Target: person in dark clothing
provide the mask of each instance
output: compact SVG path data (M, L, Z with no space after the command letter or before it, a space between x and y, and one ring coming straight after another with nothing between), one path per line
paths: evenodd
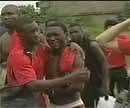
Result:
M1 11L2 21L2 23L0 27L0 35L1 33L0 40L0 63L5 62L6 62L8 56L10 43L11 39L11 36L14 31L15 31L15 27L16 21L17 20L19 16L18 7L15 5L9 5L11 4L4 6Z
M8 30L4 25L0 24L0 38L3 34L4 33L8 31Z
M78 24L70 24L69 27L69 32L71 40L72 41L78 43L83 49L85 53L86 58L85 61L85 65L90 71L90 80L88 84L86 84L82 93L82 97L86 107L89 108L94 108L95 103L93 102L97 101L98 103L98 98L101 96L106 95L108 90L108 86L107 82L108 78L107 75L108 71L107 62L103 53L100 47L96 41L92 40L90 40L88 34L86 35L83 31L80 25Z
M15 5L10 4L6 5L2 8L1 13L1 21L2 21L0 25L0 73L1 81L0 83L2 87L6 81L6 71L7 73L6 66L7 58L9 54L10 44L12 36L11 36L12 34L15 30L15 25L16 21L19 16L18 7Z

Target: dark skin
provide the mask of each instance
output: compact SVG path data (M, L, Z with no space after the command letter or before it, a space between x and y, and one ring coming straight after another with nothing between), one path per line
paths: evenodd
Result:
M107 95L107 94L109 90L109 86L108 82L109 84L108 73L108 66L107 61L102 50L101 49L101 48L97 42L93 41L92 43L91 41L91 48L92 46L91 50L93 51L93 55L95 52L95 56L99 62L100 60L101 62L101 64L102 68L101 66L102 70L101 68L103 75L103 80L102 78L103 82L102 80L103 84L102 82L101 93L102 91L103 95ZM84 37L84 33L81 27L79 26L74 26L69 28L69 32L71 39L71 41L78 43L81 47L83 47L84 50L85 47L83 45L84 41L83 39ZM87 100L84 96L83 99L86 106L87 108L88 106L86 103ZM91 74L91 71L90 72Z
M69 35L73 43L74 42L75 42L79 44L80 45L83 40L84 36L84 34L82 30L81 31L81 27L77 26L74 26L69 28L69 34L71 35Z
M11 39L11 34L14 32L15 28L15 24L18 17L18 10L17 6L13 5L6 5L6 6L2 8L1 14L2 18L2 21L6 28L8 28L9 31L7 35L6 33L5 36L1 36L0 39L0 63L5 62L6 62L8 56L10 43Z
M47 77L48 79L52 79L60 77L65 76L65 72L61 72L59 69L58 64L63 51L66 45L66 34L61 27L57 26L50 26L46 28L46 38L48 43L52 49L52 53L48 56L50 56L48 63L48 67L49 65L47 72ZM83 50L81 53L81 48L79 51L78 47L80 47L73 46L76 47L77 51L76 52L76 57L73 65L73 69L74 69L72 73L79 73L84 71L84 63ZM74 84L72 84L65 89L63 90L67 92L68 91L76 91L74 90L78 91L82 89L83 87L83 82L78 79L76 79L78 80L72 83ZM59 90L63 89L64 88L59 88Z
M16 21L19 15L18 14L18 7L14 5L7 5L3 8L2 9L1 14L3 23L4 23L6 27L11 29L14 28L15 28Z
M78 78L82 80L83 82L85 79L87 78L85 78L87 74L84 72L80 73L75 73L66 77L57 78L52 80L36 80L29 83L24 86L26 86L31 89L35 91L44 91L57 88L58 87L62 87L67 85L65 84L70 84L76 80ZM23 46L30 51L33 52L34 55L35 53L36 52L39 45L40 40L39 37L40 31L38 27L38 24L35 22L27 24L19 31L21 33Z
M108 71L108 66L107 61L101 48L97 42L92 42L92 46L93 48L92 49L95 54L96 52L96 57L99 61L103 61L101 62L102 64L101 63L102 67L102 71L104 75L102 76L104 76L103 78L104 82L103 80L104 83L103 85L107 90L108 88L107 89L108 85L108 82L107 84L108 78L108 73L107 75ZM82 46L84 35L84 33L81 27L79 26L72 26L74 27L70 27L69 30L70 36L72 41L77 43L81 46Z
M23 85L17 87L15 88L12 84L11 86L4 89L5 90L9 88L13 88L14 89L16 93L14 94L10 94L12 95L8 97L18 98L19 91L22 96L22 92L20 91L28 91L28 88L30 91L39 92L47 92L51 90L54 90L58 88L65 88L69 85L70 85L78 79L79 79L84 82L86 79L87 73L85 72L81 72L79 73L74 73L70 75L63 77L47 80L37 80L31 81ZM40 33L38 26L39 25L35 22L29 22L25 21L25 23L20 24L19 22L17 26L17 31L21 37L21 43L24 48L27 51L32 52L32 56L33 55L37 53L37 48L39 47L40 43L39 35ZM19 56L16 56L19 54L13 55L12 53L12 56L10 58L12 57L12 61L19 66L20 66L21 69L25 69L25 71L29 71L30 73L33 71L30 71L26 68L24 67L30 67L30 69L34 70L31 64L25 61L23 62L27 65L21 65L21 64L23 61L23 59L19 59ZM15 59L13 59L13 56L15 56ZM14 67L12 66L12 68L16 68ZM24 22L24 19L23 21L20 22ZM15 77L18 78L20 77ZM9 81L8 84L10 83Z

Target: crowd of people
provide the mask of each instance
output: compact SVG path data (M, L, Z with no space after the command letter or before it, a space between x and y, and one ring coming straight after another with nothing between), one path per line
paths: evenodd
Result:
M88 33L85 32L80 24L74 23L67 25L62 21L57 19L52 19L45 22L45 32L41 32L38 24L32 17L28 16L20 15L18 7L14 5L10 4L2 8L1 13L2 18L2 22L0 26L0 61L1 71L0 73L2 82L0 91L1 97L1 103L0 101L1 108L67 108L97 108L100 97L104 97L105 101L109 99L109 95L117 98L114 92L114 88L116 85L118 94L124 90L129 90L127 76L128 78L126 66L127 65L125 57L130 54L130 39L125 35L121 33L130 26L130 18L120 23L116 20L107 20L104 24L105 28L104 32L97 36L95 40L91 40Z

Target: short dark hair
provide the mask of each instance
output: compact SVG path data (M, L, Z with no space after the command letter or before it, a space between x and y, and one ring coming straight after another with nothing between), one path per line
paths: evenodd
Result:
M113 26L119 23L118 20L114 19L109 19L105 21L104 26L106 30L108 27L109 26Z
M78 23L71 23L70 25L69 23L68 29L72 27L76 27L75 26L79 27L82 32L84 32L82 26Z
M22 31L24 26L26 25L34 22L34 19L32 17L28 16L24 15L26 16L21 16L17 19L16 24L16 31L20 32L21 31Z
M76 26L80 27L81 29L81 25L77 23L72 23L70 24L69 24L68 28L70 28Z
M68 32L67 26L62 22L57 21L55 22L50 24L45 27L57 26L62 28L65 34L66 33Z
M45 27L47 27L50 22L58 22L62 21L57 18L51 18L45 21Z

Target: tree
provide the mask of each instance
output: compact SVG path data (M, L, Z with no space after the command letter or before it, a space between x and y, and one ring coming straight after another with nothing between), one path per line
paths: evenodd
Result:
M21 5L23 6L19 6L20 12L20 14L24 15L28 15L32 17L34 17L35 13L35 9L33 5L27 5L29 6Z
M120 21L122 21L130 17L130 2L128 2L130 1L126 2L123 8L122 12L117 15L117 19Z

